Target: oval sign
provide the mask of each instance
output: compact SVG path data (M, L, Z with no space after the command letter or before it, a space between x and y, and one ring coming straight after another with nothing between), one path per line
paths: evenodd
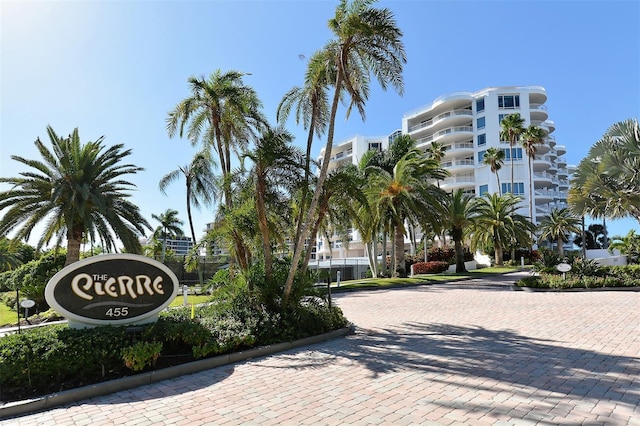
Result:
M571 269L571 265L567 263L561 263L557 265L556 268L559 272L569 272Z
M20 306L23 308L27 309L31 308L35 306L35 301L30 299L25 299L20 302Z
M93 325L122 325L149 322L157 319L157 314L171 303L177 295L179 283L174 273L163 264L147 257L133 254L109 254L91 257L71 264L61 270L51 278L45 289L45 298L48 304L71 322Z

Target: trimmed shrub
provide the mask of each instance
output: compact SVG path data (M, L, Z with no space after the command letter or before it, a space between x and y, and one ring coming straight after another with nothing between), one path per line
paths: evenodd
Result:
M434 274L441 273L449 269L449 263L446 261L431 261L427 262L422 262L413 264L414 270L414 274Z

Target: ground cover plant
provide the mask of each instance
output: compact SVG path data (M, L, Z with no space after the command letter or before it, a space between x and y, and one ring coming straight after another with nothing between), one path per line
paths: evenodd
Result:
M593 260L584 260L576 258L571 261L572 269L564 275L548 265L540 265L536 274L522 279L514 284L518 287L526 287L544 289L551 289L598 288L640 287L640 265L612 266L603 266L599 265Z

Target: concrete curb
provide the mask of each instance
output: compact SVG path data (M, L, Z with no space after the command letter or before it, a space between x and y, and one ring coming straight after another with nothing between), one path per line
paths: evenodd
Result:
M312 336L291 342L286 342L253 348L243 351L227 354L170 367L164 369L143 373L51 394L32 399L12 402L0 406L0 419L43 411L59 406L82 400L87 399L158 382L164 380L190 374L249 359L273 354L314 344L351 334L355 326L351 326L336 330L320 335Z
M575 288L568 288L564 289L558 288L548 288L526 287L521 287L514 284L512 287L512 291L520 291L533 293L534 292L554 292L558 293L581 292L616 291L616 292L623 291L640 292L640 287L611 287Z

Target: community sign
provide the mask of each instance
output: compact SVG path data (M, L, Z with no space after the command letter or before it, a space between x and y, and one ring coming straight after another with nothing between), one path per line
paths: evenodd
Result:
M88 258L69 265L55 274L47 284L45 291L45 298L50 307L69 320L70 326L79 328L100 325L129 325L146 323L156 321L159 313L171 303L178 294L179 282L174 273L163 264L144 256L129 254L108 254Z

